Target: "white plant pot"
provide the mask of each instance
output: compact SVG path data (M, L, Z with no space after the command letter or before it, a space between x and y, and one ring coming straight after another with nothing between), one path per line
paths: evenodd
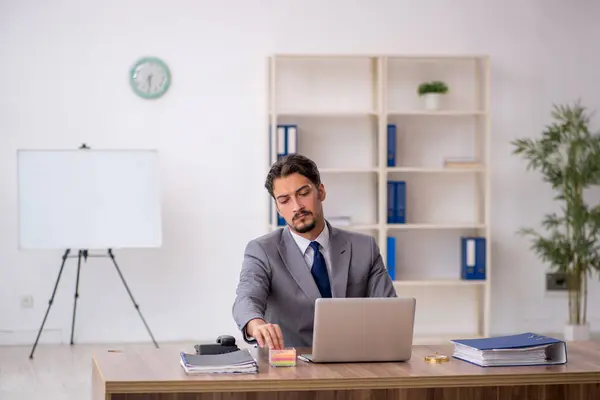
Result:
M440 93L427 93L422 96L424 101L424 105L426 110L434 111L440 109L441 95Z
M590 336L590 329L589 324L585 324L577 325L571 325L567 324L564 328L564 335L566 341L584 341L589 340Z

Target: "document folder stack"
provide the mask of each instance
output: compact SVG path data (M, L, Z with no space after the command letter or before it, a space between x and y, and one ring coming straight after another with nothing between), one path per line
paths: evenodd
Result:
M183 352L180 353L180 362L184 370L188 374L217 373L233 373L237 374L248 373L258 373L258 364L247 348L240 350L223 354L205 355L191 354Z
M526 366L563 364L567 363L567 351L565 342L557 339L532 333L524 333L515 335L477 339L451 340L455 347L453 357L482 367L505 366Z

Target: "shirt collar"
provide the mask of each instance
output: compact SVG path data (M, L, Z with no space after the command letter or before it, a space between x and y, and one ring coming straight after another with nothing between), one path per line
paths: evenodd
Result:
M288 227L288 229L295 241L304 256L306 251L310 245L311 241L299 235L293 231ZM323 251L327 251L329 246L329 230L327 225L325 222L324 228L317 238L315 240L320 244L323 249Z

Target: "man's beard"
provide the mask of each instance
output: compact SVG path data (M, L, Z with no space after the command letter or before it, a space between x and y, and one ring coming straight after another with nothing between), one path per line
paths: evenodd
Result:
M299 233L305 233L309 232L315 228L316 226L316 220L313 216L312 222L306 224L301 226L300 227L294 224L293 226L295 230ZM308 212L304 212L298 216L312 217L312 214Z

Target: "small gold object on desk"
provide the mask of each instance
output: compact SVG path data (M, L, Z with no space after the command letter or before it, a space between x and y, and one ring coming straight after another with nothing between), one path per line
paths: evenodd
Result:
M447 362L449 361L449 357L445 355L442 355L436 352L434 355L431 355L425 356L424 360L429 363L434 364Z

